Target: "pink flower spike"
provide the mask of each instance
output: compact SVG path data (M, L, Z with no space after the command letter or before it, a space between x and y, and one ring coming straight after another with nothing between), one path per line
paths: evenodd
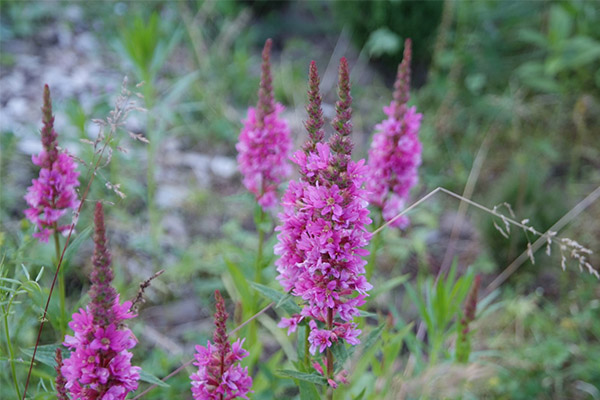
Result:
M300 316L309 319L309 351L313 354L324 352L340 339L352 344L358 343L358 331L349 322L344 329L337 327L344 321L351 321L358 311L371 287L364 277L365 261L361 258L369 253L366 248L371 237L365 228L370 222L366 199L367 195L363 188L366 172L364 161L354 162L351 158L351 102L348 62L344 58L340 64L339 100L336 107L337 114L334 122L335 134L329 143L321 143L322 115L316 67L312 62L309 74L309 104L307 108L309 119L305 124L310 137L301 151L295 152L294 159L300 170L300 179L291 181L282 201L283 211L279 216L281 223L276 229L279 233L275 252L279 257L275 264L279 273L278 279L286 291L302 299L304 304ZM288 334L296 330L297 316L281 319L278 326L288 328ZM325 325L327 329L320 329L317 321Z
M399 66L393 99L388 107L384 107L384 111L388 118L376 126L368 158L367 187L369 194L369 202L375 206L380 208L385 221L389 221L396 217L403 209L409 198L410 191L418 181L417 171L421 163L422 146L418 138L422 115L416 112L415 107L406 107L409 99L411 43L408 38L405 43L404 59ZM391 226L403 229L410 223L407 217L403 216L394 220Z
M32 179L32 185L27 189L27 193L24 197L29 207L24 212L25 216L37 227L38 231L32 235L42 242L47 242L50 236L65 228L59 225L59 220L69 209L76 210L79 205L76 189L79 185L77 167L75 162L67 153L58 151L57 135L53 128L54 120L52 113L52 106L49 87L45 84L44 91L44 103L42 108L43 118L43 127L41 131L43 149L39 155L32 156L32 162L41 168L38 179Z
M93 258L92 285L90 291L91 303L85 308L73 314L69 327L74 331L74 335L65 337L64 345L72 350L70 357L64 360L60 371L66 381L65 387L73 400L102 399L123 400L131 392L137 389L140 368L131 365L132 354L128 350L134 347L137 342L132 332L125 325L125 320L134 316L122 308L131 306L131 302L119 303L119 297L111 286L112 272L110 265L110 254L108 250L104 224L103 207L98 202L95 214L94 254Z
M286 121L279 116L284 110L284 106L274 101L270 64L270 51L272 43L270 39L266 42L263 52L262 70L258 104L256 108L250 107L247 113L247 118L242 121L243 125L236 148L238 152L237 160L239 169L243 176L243 184L255 197L259 204L265 211L275 207L278 199L277 190L280 183L290 175L291 167L287 161L289 157L292 146L290 130Z
M250 354L241 347L245 339L239 339L231 345L229 341L225 325L228 315L225 309L224 300L217 289L215 293L216 302L215 324L216 328L213 337L214 345L209 340L206 347L197 344L194 365L198 366L198 371L190 376L193 399L200 400L231 400L237 398L247 399L247 394L251 392L252 381L247 368L242 368L239 362Z

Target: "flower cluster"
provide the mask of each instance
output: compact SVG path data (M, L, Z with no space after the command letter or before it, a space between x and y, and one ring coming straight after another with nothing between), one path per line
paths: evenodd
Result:
M223 298L217 289L215 292L216 304L215 323L216 327L213 337L214 344L208 341L206 347L197 344L194 365L198 366L198 371L190 376L193 396L195 400L231 400L239 397L246 399L252 385L252 379L248 374L248 368L242 368L238 362L250 354L242 348L244 340L238 340L232 345L229 341L226 329L226 321L228 317Z
M275 262L279 273L278 279L285 290L301 298L306 302L300 314L282 320L278 326L288 328L288 333L295 331L297 324L305 318L309 318L309 340L311 354L322 353L335 342L342 340L354 345L359 343L358 336L361 332L353 321L371 286L364 277L364 261L362 257L369 253L365 248L371 238L365 227L372 222L368 216L366 193L362 187L366 171L363 160L354 163L350 158L352 145L349 138L351 131L351 103L348 66L344 57L340 62L339 100L336 108L337 116L333 123L336 132L329 143L323 143L321 100L318 89L319 79L315 63L311 63L309 75L309 120L305 125L309 134L309 141L293 157L293 161L299 166L301 177L298 181L291 181L282 199L283 211L279 216L282 224L275 229L279 232L275 253L281 257Z
M58 150L57 145L57 134L53 129L54 118L52 114L52 108L49 87L45 84L42 109L43 115L43 127L41 131L43 149L39 155L32 156L33 163L41 168L38 179L33 179L27 193L24 198L29 206L24 212L27 218L38 227L38 231L33 236L46 243L50 236L56 232L62 232L69 228L64 225L59 225L58 221L70 209L74 210L80 205L75 189L79 184L75 161L67 154Z
M409 99L410 77L411 42L408 38L405 43L404 58L398 69L397 79L395 85L394 99L389 106L383 109L388 118L375 127L376 131L369 151L367 188L369 192L369 202L381 208L383 217L387 221L392 220L404 207L411 189L418 181L417 170L421 163L421 154L422 148L418 136L422 115L416 112L415 107L406 107ZM403 216L392 221L391 226L405 228L409 222L407 217Z
M466 363L468 361L471 350L470 324L475 320L477 308L478 294L481 282L481 277L478 273L475 278L464 304L463 315L457 327L458 331L458 336L456 344L456 360L461 363Z
M237 159L240 171L243 176L243 183L248 190L255 195L258 202L265 210L274 207L277 203L277 186L291 173L291 168L287 161L292 145L288 124L280 116L284 109L282 105L274 101L270 65L270 51L272 43L268 38L262 53L263 61L258 104L256 108L250 107L246 119L242 121L243 125L236 148L238 152Z
M73 336L66 336L63 344L72 350L70 358L64 360L61 372L67 382L65 386L72 398L86 400L91 399L114 400L125 399L128 393L137 389L140 367L131 366L132 353L127 351L135 346L137 341L132 332L124 325L124 321L134 317L130 310L131 302L127 301L120 305L119 296L111 285L113 276L110 264L111 258L107 246L102 205L97 203L94 216L95 228L94 240L95 248L92 261L94 266L91 276L92 286L90 290L91 303L85 308L73 314L70 326L74 332Z

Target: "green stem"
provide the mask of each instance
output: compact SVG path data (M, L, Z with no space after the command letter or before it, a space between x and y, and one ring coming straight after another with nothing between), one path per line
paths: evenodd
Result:
M8 316L9 312L3 305L2 310L3 308L4 319L5 333L10 360L10 363L13 380L13 382L18 399L21 399L21 394L18 383L17 379L15 363L14 357L14 353L10 336L8 321Z
M309 344L308 337L309 335L308 328L305 329L307 329L305 337L304 346L304 363L307 368L310 369L310 365L309 348Z
M59 298L60 304L60 326L61 340L63 339L66 333L66 293L64 273L64 268L60 268L58 275ZM56 265L58 265L61 255L60 241L59 234L57 229L57 225L55 223L54 236L54 240L56 256Z
M328 347L326 352L327 364L327 375L328 379L333 379L334 367L334 359L333 354L330 347ZM327 328L329 331L333 330L333 309L329 308L327 318ZM333 388L328 386L327 393L327 400L333 400Z
M147 122L147 135L149 139L148 150L147 181L147 202L149 218L151 238L153 253L156 257L159 239L159 233L158 229L159 219L158 212L156 208L155 201L156 184L155 177L156 148L156 136L153 131L154 127L153 118L149 116Z
M262 228L265 216L263 209L259 205L259 213L256 222L256 226L258 233L258 239L257 254L255 264L255 282L260 284L262 280L263 249L265 237L265 233ZM249 327L249 335L248 340L250 346L253 346L256 342L258 335L258 328L256 320L251 320ZM255 314L258 310L260 301L260 297L257 291L255 291L252 306L251 314Z
M265 233L262 229L261 226L257 226L258 233L259 235L257 253L255 268L255 280L257 283L261 283L262 277L262 262ZM265 214L261 207L260 213L259 220L261 224L263 223ZM258 307L258 304L255 304L255 311ZM258 295L256 293L254 297L258 299Z

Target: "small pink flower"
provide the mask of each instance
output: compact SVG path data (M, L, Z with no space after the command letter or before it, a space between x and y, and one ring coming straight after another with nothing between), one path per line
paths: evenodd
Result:
M296 331L298 324L304 317L300 315L296 315L289 318L282 318L280 322L279 322L277 326L281 328L288 328L287 336L288 334L288 336L292 333Z

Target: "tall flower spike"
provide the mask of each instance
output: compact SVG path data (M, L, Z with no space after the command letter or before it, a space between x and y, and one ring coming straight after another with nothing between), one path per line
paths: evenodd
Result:
M260 128L265 125L264 117L269 114L270 114L275 110L275 106L272 83L272 79L270 61L270 54L272 46L272 40L267 38L262 53L261 78L258 95L257 114L257 123Z
M243 125L236 148L238 152L237 160L239 169L243 176L243 184L255 197L264 210L275 207L277 203L277 187L291 172L291 168L287 161L292 145L289 128L287 122L279 116L283 112L284 108L281 104L274 101L270 63L270 51L272 44L270 38L264 46L260 88L258 94L258 103L256 108L249 107L246 119L242 121Z
M477 274L465 302L463 318L461 320L458 326L458 337L456 345L456 358L457 362L462 363L468 362L471 350L470 335L470 330L469 325L475 320L479 289L481 280L481 276Z
M57 375L55 379L55 382L57 394L57 400L69 400L66 387L66 381L61 371L62 365L63 367L62 350L58 347L55 352L56 370Z
M418 181L417 170L421 163L421 154L422 148L418 136L422 115L416 112L416 107L406 107L409 99L410 78L411 42L408 38L405 43L404 58L398 69L393 99L388 107L383 107L384 113L389 117L376 126L368 158L368 171L367 188L369 192L369 202L382 210L383 219L389 221L400 213L409 197L410 191ZM395 220L390 226L405 228L409 223L409 219L404 216Z
M94 323L101 325L107 325L114 317L110 312L117 296L116 290L111 285L113 278L113 272L111 266L111 256L108 247L108 241L106 235L102 203L98 202L95 207L94 218L95 229L94 234L94 251L92 261L94 267L91 273L90 279L92 283L89 293L91 300L90 309L94 318Z
M410 67L412 56L412 44L411 39L407 38L405 41L404 48L403 59L401 63L398 67L397 77L394 86L395 89L393 94L393 98L396 104L395 114L394 115L398 121L406 110L406 105L410 98L410 81L411 67Z
M220 292L216 289L215 294L216 303L215 322L215 331L213 337L214 344L208 341L206 347L197 344L194 365L198 366L198 371L190 376L193 396L195 400L230 400L238 398L247 399L247 394L251 391L252 379L248 374L248 369L241 367L239 361L248 356L248 352L242 348L244 340L237 340L232 346L229 341L226 329L226 322L228 315L225 309L225 304Z
M340 71L340 100L338 104L338 114L334 123L337 127L331 147L336 144L344 151L334 152L328 143L314 142L311 127L322 126L316 69L311 66L309 78L309 111L309 119L305 125L309 133L309 142L293 155L293 159L300 169L300 180L290 182L282 201L283 212L278 215L282 223L275 229L279 232L275 253L281 257L275 262L279 274L277 278L285 290L302 299L304 303L301 313L281 320L278 326L288 328L288 334L295 331L302 320L308 319L310 350L312 354L323 353L336 342L344 341L352 345L358 344L360 331L352 318L359 314L358 307L364 304L367 293L371 286L364 277L365 261L361 258L369 253L365 248L371 238L365 227L372 222L368 217L366 194L362 187L365 172L364 159L356 163L350 159L350 100L347 62L342 60ZM331 385L335 386L332 357L327 355L327 373Z
M323 141L324 136L324 132L322 128L324 123L322 108L322 100L319 89L320 81L316 64L314 60L310 62L309 73L308 104L306 108L308 119L304 124L309 136L309 140L304 144L303 149L307 155L316 149L316 144Z
M340 156L339 162L343 163L339 165L339 169L344 169L352 151L352 144L350 137L352 130L351 118L352 114L352 98L350 92L350 78L348 62L346 58L342 57L340 61L338 81L338 93L339 99L336 103L336 116L332 123L334 129L336 133L330 140L330 146L332 151Z
M29 207L24 212L26 217L37 227L37 232L33 236L46 243L50 236L57 232L62 232L68 229L69 225L59 225L59 220L70 209L74 210L78 207L79 202L75 188L80 185L78 179L79 174L76 170L76 162L65 152L58 151L57 134L53 128L54 120L52 113L52 106L49 87L45 85L44 89L42 113L43 117L43 127L41 131L42 151L37 155L32 156L32 162L41 168L38 178L33 180L24 197Z
M111 258L107 247L102 204L97 202L94 218L95 223L93 269L91 276L92 284L90 291L91 302L86 308L74 313L69 325L74 332L73 336L67 335L63 344L71 350L70 358L65 360L60 370L66 381L65 386L73 400L103 399L122 400L131 392L137 389L140 367L131 366L132 353L128 351L136 345L137 341L131 330L126 327L125 320L135 317L130 311L132 303L127 301L120 305L119 296L111 286L112 272L110 265Z

